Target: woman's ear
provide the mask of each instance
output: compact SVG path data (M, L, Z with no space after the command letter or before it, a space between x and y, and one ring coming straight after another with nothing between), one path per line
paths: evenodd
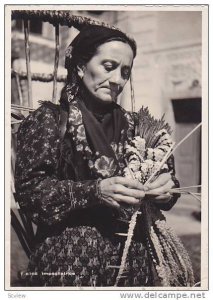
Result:
M82 79L84 75L85 66L83 65L77 65L77 70L78 76Z

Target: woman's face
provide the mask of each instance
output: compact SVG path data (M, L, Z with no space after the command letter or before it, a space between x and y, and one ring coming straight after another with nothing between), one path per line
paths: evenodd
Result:
M120 94L129 78L133 61L133 51L129 45L121 41L111 41L103 44L98 47L96 53L90 60L87 64L82 67L78 67L78 73L82 80L84 84L91 94L96 98L107 103L108 102L116 101L118 95Z

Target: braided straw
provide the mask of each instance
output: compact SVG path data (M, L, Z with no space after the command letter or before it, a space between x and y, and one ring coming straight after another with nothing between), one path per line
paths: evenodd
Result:
M90 25L96 25L101 26L112 29L117 30L122 32L122 30L121 29L109 24L83 16L79 16L73 15L71 11L63 10L14 10L11 12L11 16L12 20L20 19L25 20L40 20L44 22L48 22L54 26L61 25L61 26L74 27L79 30L80 30L84 27ZM126 33L125 33L128 38L131 39L133 38Z
M125 242L124 248L121 260L121 265L119 269L118 276L117 274L116 280L114 286L117 286L119 282L120 278L122 278L122 275L125 269L126 261L128 253L129 247L130 247L133 235L135 226L136 224L138 214L140 214L139 210L136 210L133 215L130 222L128 230L128 234L127 238Z
M191 262L187 252L184 247L181 241L173 231L167 224L164 215L153 206L148 203L144 203L143 208L145 220L145 224L147 231L147 237L149 240L149 245L152 249L151 254L152 259L157 263L154 264L159 279L160 279L162 286L193 286L194 282L194 278L193 273Z
M30 20L34 19L43 21L44 22L48 22L54 26L58 25L72 27L72 26L79 30L81 30L84 26L91 25L98 25L110 28L119 30L119 29L104 22L96 21L98 20L93 20L87 17L77 16L73 15L72 12L64 10L13 10L11 15L12 19L17 19Z
M191 262L187 252L180 240L172 230L172 229L167 226L165 218L161 212L148 202L142 202L142 212L146 241L149 253L162 286L194 286L194 277ZM152 136L158 131L164 128L170 132L169 126L164 122L164 118L157 120L150 116L148 108L142 108L139 113L139 122L140 120L139 128L140 136L144 138L148 141L149 147L156 143L156 141ZM130 247L139 212L139 207L133 214L129 224L129 228L127 234L127 239L124 248L119 271L114 285L117 286L120 279L125 268L127 255ZM188 137L196 130L193 130L186 136ZM166 155L168 159L172 152L170 154ZM182 144L181 140L178 145ZM151 129L151 137L150 134L150 127Z

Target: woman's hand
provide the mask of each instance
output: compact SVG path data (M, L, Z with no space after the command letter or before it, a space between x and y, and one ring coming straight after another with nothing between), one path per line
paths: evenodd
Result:
M104 179L100 182L100 190L102 195L102 199L105 204L115 207L119 208L121 203L125 204L134 205L138 205L140 204L140 200L145 196L144 188L143 184L142 184L136 180L131 179L123 177L114 177L110 178Z
M146 195L146 198L149 199L149 197L153 201L157 203L167 203L170 199L171 201L171 195L169 192L169 191L173 186L174 188L174 183L172 180L170 173L164 173L160 175L159 175L157 179L155 181L144 186L145 191Z

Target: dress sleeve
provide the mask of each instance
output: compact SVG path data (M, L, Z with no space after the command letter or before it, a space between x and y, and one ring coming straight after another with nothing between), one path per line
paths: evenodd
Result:
M57 223L68 217L71 211L80 208L85 208L99 203L99 199L97 191L97 180L90 180L79 182L75 182L71 180L59 180L57 176L57 166L60 142L57 118L52 109L48 108L43 105L24 120L19 129L17 139L17 155L15 175L16 198L21 208L30 215L35 223L43 222L49 225Z

